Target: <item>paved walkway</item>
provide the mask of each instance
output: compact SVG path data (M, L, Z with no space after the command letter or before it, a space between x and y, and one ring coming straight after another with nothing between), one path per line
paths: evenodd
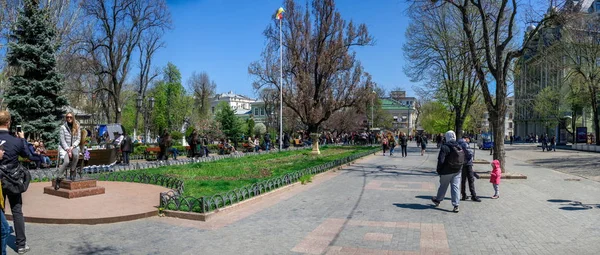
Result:
M23 211L27 222L36 222L66 224L70 223L95 224L110 222L116 222L149 217L151 215L156 215L159 202L160 193L168 191L170 189L156 185L122 182L112 182L98 181L96 186L105 187L105 194L69 199L48 194L44 194L44 187L53 186L50 182L31 183L27 192L23 194L24 206ZM6 206L6 215L11 215L10 207Z
M451 203L446 200L437 208L433 208L429 199L434 194L438 179L433 172L437 150L433 149L424 156L418 155L416 146L412 144L407 158L376 155L367 157L340 171L326 173L308 185L298 185L290 189L288 195L278 195L241 208L230 216L235 216L233 220L216 219L220 224L156 217L128 222L92 226L82 225L61 225L27 224L28 243L32 249L30 254L598 254L600 250L600 205L600 183L594 181L555 171L514 158L513 154L521 151L509 151L508 169L528 175L528 180L503 180L501 186L501 199L489 200L493 190L488 180L477 180L477 189L484 202L462 201L460 214L451 213ZM490 166L477 164L478 171L486 171ZM481 158L489 160L487 153L480 153Z

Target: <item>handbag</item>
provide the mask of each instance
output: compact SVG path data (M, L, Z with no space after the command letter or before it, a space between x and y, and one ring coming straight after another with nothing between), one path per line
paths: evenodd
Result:
M28 169L19 163L18 162L14 171L7 171L7 166L4 165L0 166L0 171L2 186L3 189L13 194L20 194L26 192L30 183L31 179L31 175Z

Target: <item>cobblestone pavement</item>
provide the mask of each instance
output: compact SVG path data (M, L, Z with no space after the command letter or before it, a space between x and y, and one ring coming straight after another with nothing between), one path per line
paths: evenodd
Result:
M29 254L309 254L600 254L600 183L586 179L578 181L565 181L576 177L517 159L519 157L535 160L526 156L513 157L510 150L506 169L528 175L528 180L502 180L500 200L488 199L494 190L488 180L477 180L476 185L483 202L461 201L460 213L452 213L450 201L446 200L437 208L433 208L430 199L437 187L438 177L433 173L438 150L430 149L426 156L419 156L416 147L413 143L409 148L409 157L373 155L326 177L317 176L312 184L289 188L296 194L258 201L255 205L266 205L262 209L216 228L207 227L206 223L168 218L153 218L121 223L91 226L27 224L28 243L32 250ZM489 165L476 165L478 171L488 171ZM487 153L477 156L489 160Z
M517 145L506 145L506 154L509 159L514 159L534 165L552 169L558 171L586 178L600 182L600 153L557 149L556 151L546 152L542 152L541 147L537 147L537 144L521 144Z

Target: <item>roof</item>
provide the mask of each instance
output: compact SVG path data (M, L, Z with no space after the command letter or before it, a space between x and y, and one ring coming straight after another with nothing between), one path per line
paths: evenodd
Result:
M233 91L229 91L229 92L217 94L215 95L214 99L218 100L224 98L236 98L243 99L251 101L255 101L255 99L242 95L235 94Z
M81 110L73 107L71 106L64 106L63 109L65 112L66 113L71 112L77 117L87 116L91 116L91 114L88 114L88 113Z
M393 99L389 98L382 98L381 101L383 110L407 110L411 109L408 105L404 105Z

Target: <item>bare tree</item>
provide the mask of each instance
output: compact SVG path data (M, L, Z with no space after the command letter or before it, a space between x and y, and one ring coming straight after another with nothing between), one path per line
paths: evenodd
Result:
M328 119L336 112L345 108L355 106L368 95L372 88L368 88L370 76L364 72L362 67L351 50L352 46L362 46L371 45L373 40L368 32L365 24L356 25L351 21L342 20L341 14L337 11L333 0L313 0L307 8L303 8L293 0L288 0L284 3L287 8L283 22L283 60L284 84L279 83L279 60L277 56L279 48L279 32L278 21L271 25L264 32L268 43L262 55L262 61L252 63L249 68L249 73L256 77L254 84L255 90L270 86L283 90L283 103L292 110L307 127L310 134L318 131L321 124Z
M148 31L155 29L160 29L168 27L170 23L170 16L165 0L90 0L82 2L82 7L85 13L91 20L90 28L94 31L86 41L88 46L87 50L94 60L99 64L95 75L107 77L108 82L97 88L96 91L104 91L108 97L107 107L112 110L115 123L121 121L121 92L126 81L131 67L131 58L143 35Z
M423 8L419 5L413 5L409 13L411 21L406 32L407 42L404 46L405 57L410 60L405 69L406 74L415 82L425 81L424 90L428 90L432 96L450 107L454 115L454 131L460 136L463 131L463 127L471 106L477 98L478 85L469 56L469 50L466 45L466 39L462 30L462 18L459 12L450 6L444 5L437 8Z
M476 76L481 88L492 126L494 139L493 158L499 160L504 173L505 158L504 141L506 107L506 99L508 91L507 76L515 59L523 55L525 47L515 47L514 43L517 12L520 8L516 0L500 0L496 1L470 0L445 0L441 1L433 0L434 5L430 8L437 8L441 5L448 4L458 9L462 19L462 27L468 46L472 63ZM526 35L523 45L527 45L535 33L549 21L556 17L556 13L550 12L538 21L536 27L531 33ZM490 89L490 81L487 76L488 72L493 78L495 89L493 94ZM474 23L481 25L481 32L475 31ZM484 51L484 57L480 58L478 54L480 50Z
M162 27L150 29L145 33L142 36L138 44L139 64L140 71L138 79L138 95L143 100L145 100L147 90L150 83L159 75L160 71L157 69L152 70L152 58L158 49L164 47L164 43L160 41L164 33ZM134 127L138 130L138 122L140 109L136 110Z
M196 113L201 119L209 116L211 104L210 99L215 96L216 92L216 83L210 79L209 75L205 72L197 73L193 72L191 76L187 82L189 87L193 92L195 99L195 103L197 111Z
M267 120L265 124L268 130L271 128L275 128L278 124L278 118L279 114L277 109L279 109L279 94L277 90L272 88L265 87L260 90L259 95L260 99L264 102L265 113L267 117Z

